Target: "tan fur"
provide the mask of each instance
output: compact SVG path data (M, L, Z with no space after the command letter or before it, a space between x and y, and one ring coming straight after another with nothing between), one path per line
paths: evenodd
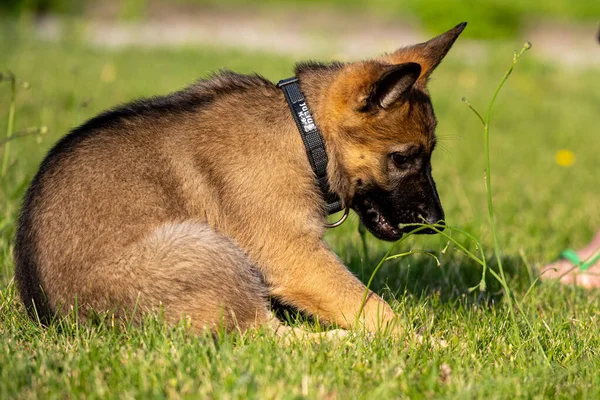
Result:
M101 126L67 150L48 157L27 196L16 245L17 276L26 305L32 271L25 265L34 263L49 309L62 314L77 302L83 319L91 312L111 311L122 317L137 307L144 312L162 307L170 323L187 316L197 329L219 325L244 329L270 322L279 330L279 323L270 316L267 295L344 328L351 328L358 315L366 288L340 261L323 240L324 231L323 201L315 183L303 144L281 91L271 84L241 84L239 90L226 90L234 77L221 76L186 89L186 95L193 99L212 92L214 99L203 106L181 112L131 115ZM419 143L430 149L433 142L431 126L422 126L424 109L409 113L406 103L388 117L352 113L382 71L380 61L365 61L322 70L298 71L302 87L324 136L330 161L328 173L332 187L348 205L356 189L357 178L371 179L385 187L388 183L380 157L395 146ZM371 292L360 319L368 330L375 331L395 320L394 314L387 303ZM409 51L403 58L419 58Z

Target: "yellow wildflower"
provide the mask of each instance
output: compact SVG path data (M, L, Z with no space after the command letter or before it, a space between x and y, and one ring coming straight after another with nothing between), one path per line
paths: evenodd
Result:
M568 167L574 164L575 160L575 156L573 152L567 149L560 149L556 154L556 160L557 164L563 167Z

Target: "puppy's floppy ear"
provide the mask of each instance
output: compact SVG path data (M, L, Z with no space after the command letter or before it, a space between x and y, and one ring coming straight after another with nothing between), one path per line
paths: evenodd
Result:
M421 74L421 66L415 62L402 63L404 64L390 66L384 71L376 82L372 85L370 93L367 98L364 110L373 110L379 108L386 109L398 101L409 92Z
M441 62L468 23L464 22L446 32L426 42L415 45L410 47L402 48L391 54L386 55L382 58L388 63L397 64L408 62L416 62L420 64L423 69L419 80L426 80L433 71Z

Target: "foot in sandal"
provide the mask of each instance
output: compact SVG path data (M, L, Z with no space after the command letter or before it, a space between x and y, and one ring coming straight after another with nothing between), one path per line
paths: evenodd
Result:
M561 252L560 259L553 263L542 267L540 279L544 280L553 279L557 279L564 284L577 285L588 289L595 288L600 288L600 231L598 231L590 243L585 247L577 251L569 249Z

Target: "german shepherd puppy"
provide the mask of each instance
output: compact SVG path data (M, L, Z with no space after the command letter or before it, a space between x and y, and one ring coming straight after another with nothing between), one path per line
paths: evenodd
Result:
M270 312L268 296L343 328L352 328L355 320L371 332L390 325L396 318L388 304L372 292L361 309L366 288L340 261L323 240L325 229L325 203L308 160L306 150L281 89L261 76L222 72L171 95L133 102L96 116L60 140L43 161L26 194L19 219L14 252L18 289L28 311L45 323L77 306L80 318L88 319L96 312L111 312L118 318L131 318L134 310L149 311L161 308L169 324L187 317L195 329L215 328L242 329L267 324L278 332L288 332ZM294 70L316 123L321 129L329 161L327 173L331 189L377 238L393 241L403 236L402 223L443 221L444 215L431 173L430 157L435 145L436 121L426 86L427 80L462 31L464 23L433 39L371 60L348 63L299 63Z

